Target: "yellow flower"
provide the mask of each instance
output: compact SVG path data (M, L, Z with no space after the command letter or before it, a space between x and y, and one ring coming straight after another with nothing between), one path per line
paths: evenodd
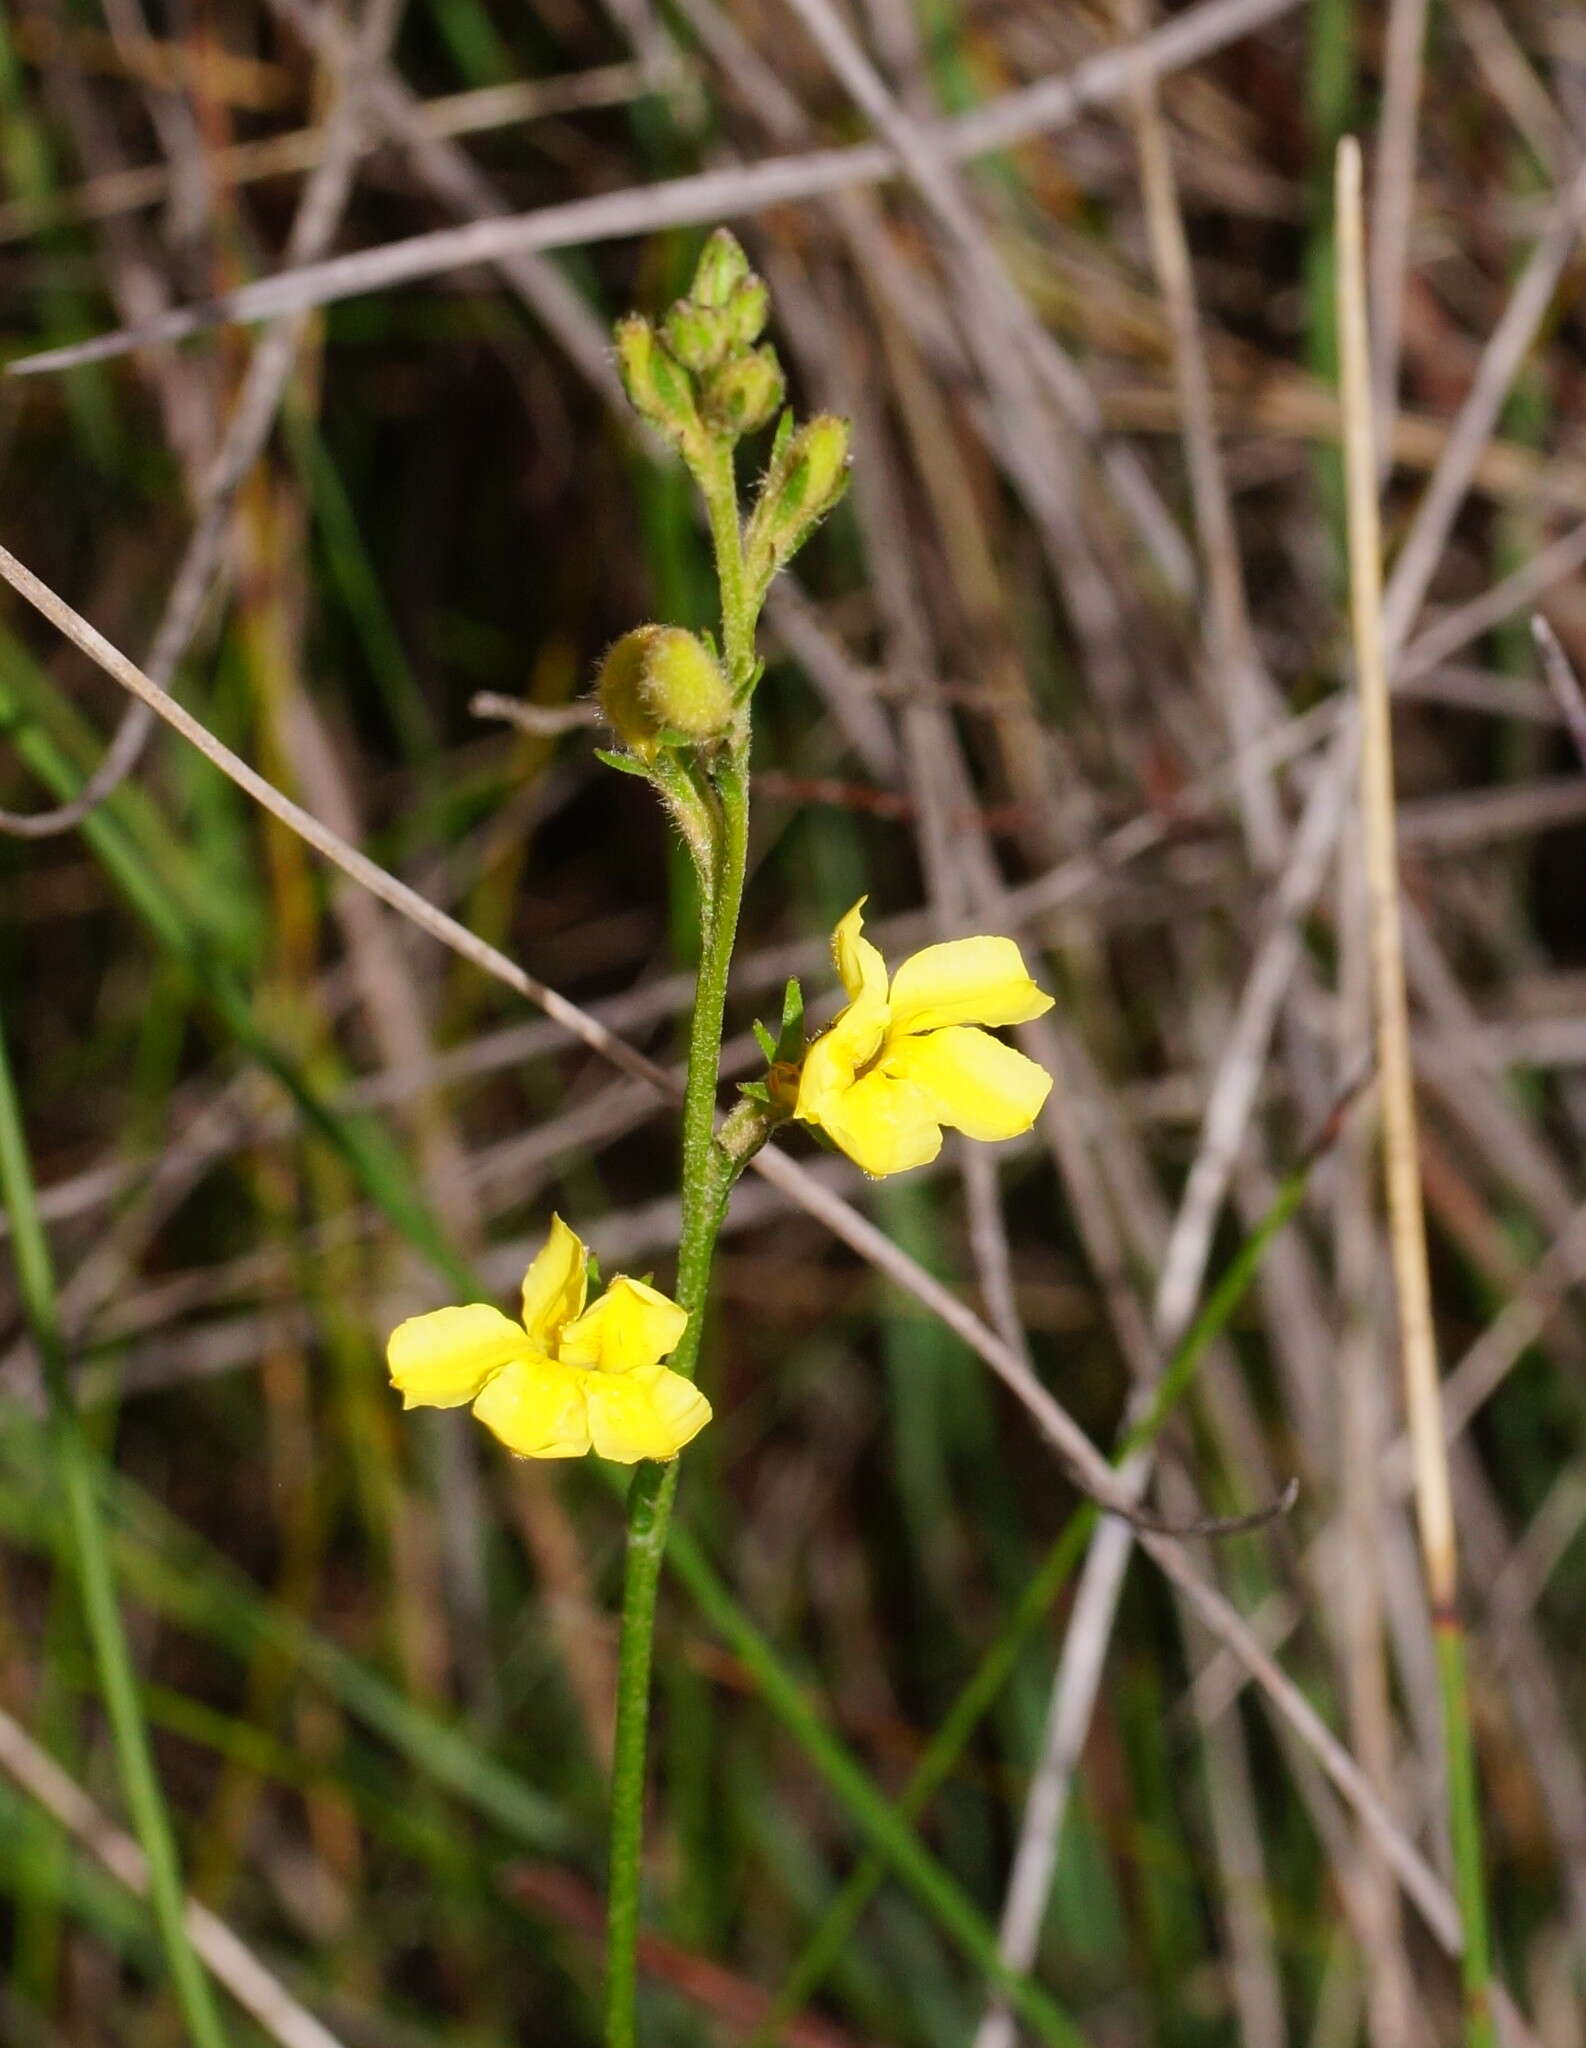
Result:
M688 1322L686 1311L647 1284L619 1274L587 1310L587 1248L559 1216L553 1215L549 1237L523 1277L521 1324L486 1303L449 1307L406 1320L387 1343L390 1375L406 1406L454 1407L472 1403L474 1414L513 1452L523 1457L566 1458L589 1452L620 1463L672 1459L711 1419L711 1406L689 1380L659 1364L679 1343Z
M832 948L849 1003L805 1056L794 1116L819 1127L868 1174L879 1177L903 1171L936 1158L944 1125L985 1141L1017 1136L1031 1128L1053 1083L1042 1067L976 1026L1019 1024L1044 1014L1053 1001L1035 985L1013 940L982 936L936 944L906 959L889 981L882 954L862 933L863 898L838 924Z

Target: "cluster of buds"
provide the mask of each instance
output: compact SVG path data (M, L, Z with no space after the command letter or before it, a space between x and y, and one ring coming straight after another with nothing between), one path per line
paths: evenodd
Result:
M729 230L717 229L706 242L687 295L675 302L658 329L636 314L619 321L615 335L618 363L628 396L637 411L677 445L687 460L696 458L707 440L735 441L768 423L776 414L785 394L785 379L773 346L759 341L769 314L769 294L763 281L751 271L741 246Z

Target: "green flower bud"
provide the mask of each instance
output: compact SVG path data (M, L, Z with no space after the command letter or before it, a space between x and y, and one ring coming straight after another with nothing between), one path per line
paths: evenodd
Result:
M697 306L712 308L725 307L734 291L749 274L748 260L736 237L724 227L719 227L709 236L700 256L689 295Z
M632 630L617 641L603 659L596 688L602 714L627 749L642 761L654 760L662 724L647 704L642 685L645 655L652 641L663 629L653 624Z
M697 428L698 422L689 375L659 341L648 321L635 314L618 321L614 330L619 370L630 401L638 413L678 441Z
M757 341L769 318L770 306L769 290L762 278L751 273L733 291L724 309L732 341L746 348Z
M774 350L769 344L722 364L708 377L702 392L702 406L708 424L719 432L742 436L765 424L780 406L785 392L785 378Z
M729 314L723 310L699 306L688 300L678 300L671 309L665 320L666 345L676 360L689 371L698 372L708 370L721 361L730 344Z
M751 573L764 583L793 556L815 524L840 501L848 483L849 422L833 415L819 415L789 437L777 453L749 523L745 540Z
M733 719L733 694L719 665L697 635L676 626L651 628L641 655L638 689L643 705L660 726L699 739L716 738L725 732Z

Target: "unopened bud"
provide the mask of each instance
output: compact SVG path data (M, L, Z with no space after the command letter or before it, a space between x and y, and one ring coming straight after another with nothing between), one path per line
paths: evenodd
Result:
M766 423L780 406L785 392L785 378L774 350L769 344L720 365L709 377L701 394L706 421L718 431L742 437Z
M635 314L618 321L615 330L617 360L624 386L635 410L677 440L697 426L697 416L688 374L660 342L649 322Z
M749 274L748 260L736 237L724 227L718 227L707 239L698 262L689 295L698 306L714 308L726 307L735 289Z
M699 739L713 738L726 732L733 715L733 694L718 663L698 637L681 627L652 627L641 654L638 689L643 705L660 726Z
M819 415L790 436L775 457L747 533L747 549L753 573L765 582L792 557L812 529L841 499L848 482L849 422L833 415Z
M770 300L768 288L762 278L751 273L733 291L724 309L732 341L739 346L748 347L758 340L769 318Z
M688 300L679 300L673 305L665 320L666 344L672 355L688 370L698 372L707 370L718 364L726 353L731 339L729 314L726 310L699 306Z
M611 647L601 665L597 687L601 713L628 750L643 761L654 759L662 723L649 708L641 685L645 655L652 641L663 629L655 625L646 625L628 632Z

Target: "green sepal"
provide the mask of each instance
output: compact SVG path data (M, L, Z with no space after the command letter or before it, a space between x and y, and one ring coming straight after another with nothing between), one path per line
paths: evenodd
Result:
M631 755L615 750L596 747L594 751L596 758L615 770L648 781L652 779L649 769Z
M738 1084L738 1092L746 1098L768 1109L774 1107L769 1088L764 1082L744 1082Z
M800 980L796 976L788 978L785 989L779 1032L773 1049L767 1056L772 1064L799 1065L802 1061L805 1050L804 1016L805 1008Z
M793 435L795 423L792 409L784 407L780 415L773 440L769 468L774 470L782 457Z
M765 673L766 664L763 657L757 657L745 681L735 692L733 700L734 709L740 709L750 698Z
M774 1063L777 1057L778 1041L759 1019L754 1019L752 1027L756 1040L768 1064Z

